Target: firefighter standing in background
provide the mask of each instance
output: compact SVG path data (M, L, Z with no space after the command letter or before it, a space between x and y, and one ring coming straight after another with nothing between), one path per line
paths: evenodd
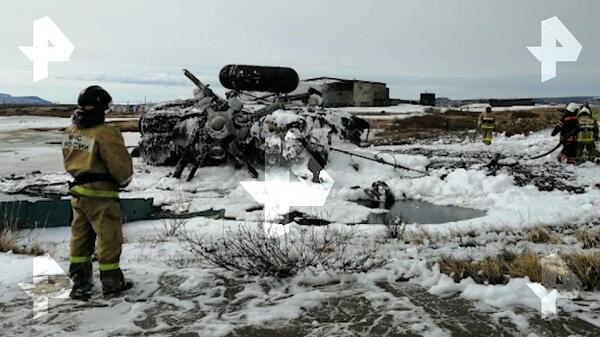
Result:
M307 103L309 112L314 112L318 109L316 108L322 107L323 103L323 100L321 96L321 92L313 88L309 88L309 97Z
M559 161L571 164L576 164L577 140L578 118L577 116L580 109L579 105L575 103L569 103L564 111L561 119L554 129L551 135L554 136L560 132L560 140L563 145L562 150L558 157Z
M70 184L71 201L73 216L71 227L70 254L70 275L74 283L70 298L88 300L92 293L92 264L91 257L95 250L99 265L100 275L104 296L110 296L131 288L134 283L125 279L119 265L122 242L122 216L119 202L118 189L127 185L133 176L132 159L127 151L120 129L104 124L105 115L112 100L108 92L98 86L90 86L81 92L78 99L78 107L72 115L72 126L66 129L62 144L64 164L66 171L74 177L74 181Z
M483 143L487 145L491 145L493 136L493 132L495 127L495 119L492 110L491 106L487 106L485 110L480 115L478 119L478 127L482 135L482 139Z
M580 111L577 118L577 145L576 158L578 163L580 163L587 160L594 161L596 156L596 152L595 141L598 140L598 124L592 116L591 109L587 106L583 106ZM587 157L584 157L584 152L587 152Z

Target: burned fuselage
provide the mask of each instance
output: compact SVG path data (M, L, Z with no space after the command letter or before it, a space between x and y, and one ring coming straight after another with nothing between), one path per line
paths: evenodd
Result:
M159 166L176 166L174 177L180 178L187 166L191 167L187 179L192 180L198 167L230 163L239 169L244 167L254 176L258 176L258 169L268 165L290 165L304 161L313 173L313 180L318 182L318 173L326 163L330 146L334 138L359 143L361 134L368 128L368 123L345 112L320 110L309 112L302 100L302 95L287 95L298 86L298 77L293 69L268 67L234 66L229 65L221 73L221 81L231 91L227 93L227 99L221 98L188 71L184 70L185 75L196 85L193 99L174 101L157 105L144 114L139 122L142 136L140 143L140 153L146 163ZM255 88L267 88L275 92L258 98ZM278 85L286 90L277 90Z

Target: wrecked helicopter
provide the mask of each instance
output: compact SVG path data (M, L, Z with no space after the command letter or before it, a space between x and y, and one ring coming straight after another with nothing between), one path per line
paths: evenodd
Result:
M195 84L194 98L161 103L147 111L140 119L140 155L147 164L158 166L175 166L174 178L181 178L186 168L190 167L187 177L188 182L193 179L198 168L202 166L231 164L240 169L245 168L254 177L258 177L258 170L269 165L287 166L305 163L313 175L312 182L320 182L320 172L326 164L332 141L346 141L359 145L366 131L368 137L369 122L342 111L307 108L305 103L310 93L317 92L313 87L304 92L298 90L299 78L295 70L289 68L240 65L227 65L221 71L219 77L221 84L227 89L226 98L222 98L185 68L183 74Z

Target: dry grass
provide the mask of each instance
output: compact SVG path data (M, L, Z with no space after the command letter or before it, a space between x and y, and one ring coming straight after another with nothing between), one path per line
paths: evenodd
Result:
M555 234L550 232L542 226L539 226L534 228L530 229L525 232L525 236L528 241L535 243L561 243L560 238Z
M595 291L600 290L600 254L594 254L580 253L578 254L573 254L561 255L561 256L568 266L569 268L581 282L584 290L589 291Z
M14 254L19 254L37 256L44 255L45 251L43 249L37 241L31 241L23 245L18 243L22 240L22 236L17 232L6 229L0 230L0 252L11 252Z
M7 215L6 217L0 220L0 252L11 252L14 254L20 254L37 256L44 255L45 251L41 247L38 242L31 238L31 232L27 235L18 229L18 224L20 220L16 217ZM19 244L25 240L27 244Z
M442 272L449 275L453 278L455 282L460 282L460 280L471 277L476 283L495 284L503 284L506 282L507 266L506 262L502 259L498 257L489 257L481 261L461 260L450 257L444 257L439 261L441 273Z
M541 274L542 270L540 257L536 253L530 252L526 252L515 256L513 260L507 263L508 269L508 274L512 277L518 278L527 277L534 282L541 282Z
M16 238L13 232L6 230L2 230L0 233L0 252L7 252L15 250L17 246L16 243Z
M485 284L506 284L510 278L520 278L527 277L533 282L542 282L542 260L538 254L526 251L519 254L506 253L493 257L489 257L481 261L463 260L450 257L442 257L439 261L440 271L451 276L456 282L471 277L476 283ZM577 278L581 282L583 290L592 291L600 290L600 254L579 253L575 254L561 254L560 257L566 266ZM553 275L562 276L564 275L553 274L552 265L543 270Z
M486 258L482 261L463 260L450 257L443 257L439 262L441 272L450 275L456 282L469 277L473 279L476 283L495 284L504 284L509 280L509 276L516 277L523 277L528 276L532 281L536 282L541 279L541 267L539 257L534 253L526 252L522 254L516 255L506 252L500 255Z
M439 234L435 234L430 233L421 226L417 226L417 227L406 230L402 227L402 235L401 237L405 243L416 245L425 245L441 241L445 239L445 237Z
M12 208L9 210L5 210L5 217L0 220L0 252L13 252L18 250L18 242L21 238L19 234L18 227L19 219L12 213L18 214L18 210Z
M600 229L582 229L584 228L576 230L575 235L576 239L583 244L583 248L586 249L596 248L600 248Z
M29 245L24 247L24 251L21 253L24 254L34 256L40 256L46 254L46 251L42 248L38 242L34 242Z

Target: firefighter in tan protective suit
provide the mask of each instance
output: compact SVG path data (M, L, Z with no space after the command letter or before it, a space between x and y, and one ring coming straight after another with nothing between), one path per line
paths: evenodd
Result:
M321 92L311 87L309 90L309 96L307 101L308 111L310 112L314 112L321 107L322 107L323 103L323 98L322 100Z
M72 115L72 126L65 130L62 147L65 170L75 178L70 185L71 200L73 214L70 245L70 275L74 283L70 298L88 300L92 293L92 264L91 257L95 250L98 261L104 297L114 295L132 287L132 282L125 279L119 265L122 242L122 216L119 202L118 189L127 185L133 176L132 160L125 146L120 130L104 123L105 114L109 109L112 98L105 90L98 86L90 86L81 92L78 99L78 107Z
M598 124L593 117L589 107L584 106L581 109L577 117L577 141L576 160L578 164L586 160L595 161L596 155L596 150L595 141L597 141L599 132ZM588 157L583 157L585 152Z
M478 127L482 135L482 139L483 143L487 145L491 145L493 137L493 133L495 126L495 119L492 110L491 106L487 106L485 110L479 115L478 122Z

